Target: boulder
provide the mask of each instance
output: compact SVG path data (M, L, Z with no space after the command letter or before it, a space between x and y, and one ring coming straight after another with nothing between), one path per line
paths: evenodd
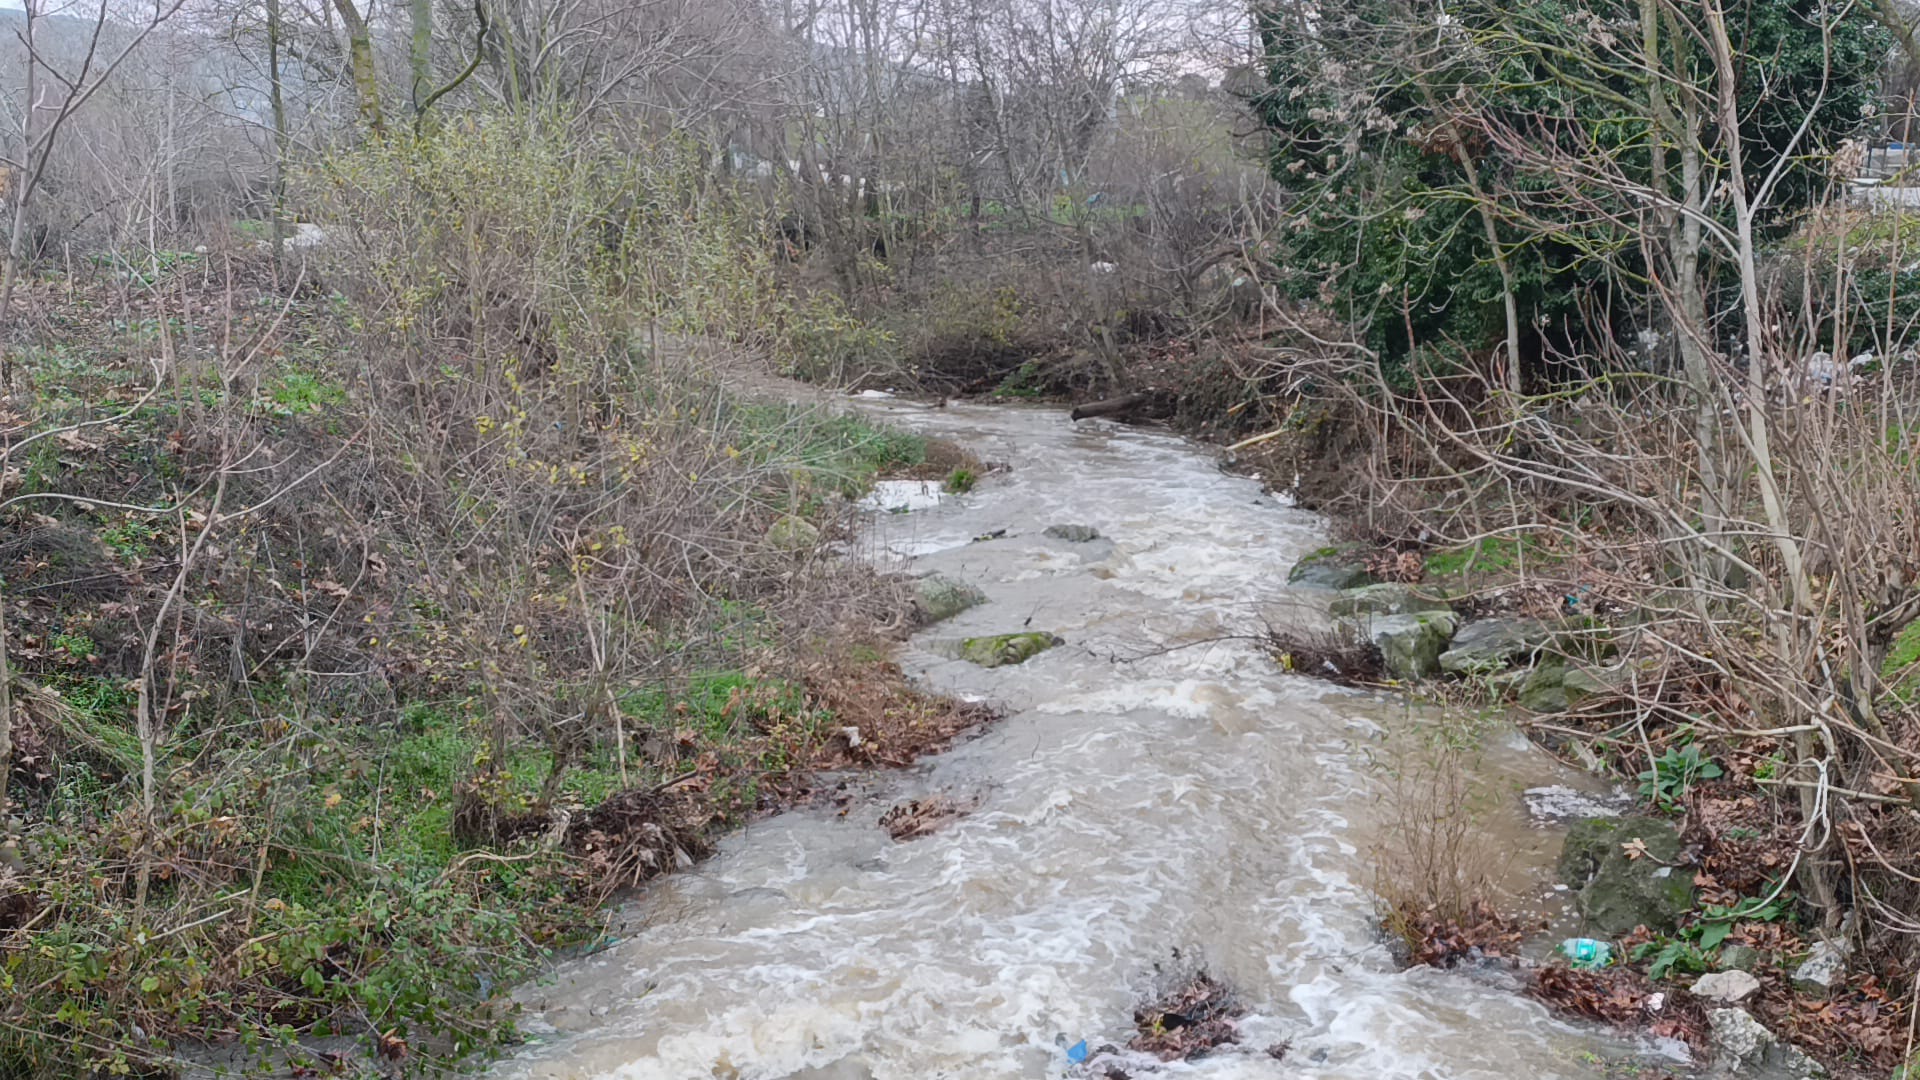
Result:
M1065 643L1060 637L1046 632L1022 632L1016 633L964 639L961 643L959 652L960 658L988 668L1020 664L1040 652Z
M1848 950L1844 944L1829 940L1822 940L1817 943L1804 961L1793 971L1792 982L1796 990L1810 996L1822 998L1829 996L1835 987L1844 981Z
M1043 534L1047 537L1078 543L1084 543L1099 539L1101 535L1097 528L1080 524L1056 524L1046 527Z
M1617 693L1627 688L1634 672L1627 664L1604 667L1588 664L1568 664L1556 659L1544 659L1536 666L1515 677L1512 683L1521 706L1536 713L1562 712L1577 705L1584 699L1598 694ZM1498 685L1502 680L1503 673L1489 678L1489 682Z
M1658 674L1660 662L1650 657L1637 660L1623 660L1609 665L1582 663L1569 667L1563 682L1575 704L1581 698L1594 695L1623 693L1632 689L1636 678L1643 680L1651 679Z
M766 541L776 549L789 552L804 552L812 549L820 543L820 531L814 524L796 515L785 515L773 522L765 534Z
M1582 665L1565 669L1560 681L1570 703L1585 697L1614 691L1618 684L1610 678L1605 670Z
M916 581L914 589L914 602L921 623L935 623L957 615L966 610L986 602L987 596L975 586L937 575L933 575Z
M1456 674L1480 674L1497 671L1516 661L1528 662L1555 638L1554 630L1541 620L1525 618L1488 618L1470 623L1461 630L1440 660L1443 670Z
M1536 713L1553 713L1565 711L1574 699L1566 684L1570 672L1564 665L1545 663L1527 671L1517 686L1517 700L1523 708Z
M1657 932L1671 932L1695 905L1691 871L1671 865L1678 862L1681 845L1676 826L1663 819L1649 817L1599 818L1578 821L1569 830L1558 865L1560 879L1577 893L1577 904L1588 925L1605 936L1623 935L1642 925ZM1630 857L1623 846L1637 839L1646 851L1637 858Z
M1391 675L1403 679L1422 678L1438 671L1438 659L1454 632L1457 618L1450 612L1417 612L1369 618L1359 625L1365 635L1381 652L1383 664Z
M1701 975L1693 984L1692 993L1702 998L1732 1004L1736 1004L1755 993L1762 987L1757 977L1743 970L1728 970Z
M1742 1066L1758 1065L1762 1062L1765 1050L1775 1041L1774 1035L1743 1009L1725 1008L1710 1011L1709 1017L1716 1060L1730 1069Z
M1343 590L1329 605L1329 612L1336 616L1393 615L1421 612L1452 612L1451 605L1445 600L1399 583L1378 583Z
M1482 676L1489 691L1496 695L1510 695L1517 696L1521 688L1534 673L1533 668L1508 669Z
M1377 579L1365 567L1357 553L1337 547L1325 547L1298 560L1289 572L1288 583L1294 587L1334 590L1344 590L1375 583Z
M1790 1044L1780 1039L1743 1009L1730 1007L1710 1010L1708 1014L1716 1065L1723 1071L1736 1075L1746 1075L1755 1069L1771 1065L1783 1069L1790 1075L1803 1077L1824 1075L1824 1068Z

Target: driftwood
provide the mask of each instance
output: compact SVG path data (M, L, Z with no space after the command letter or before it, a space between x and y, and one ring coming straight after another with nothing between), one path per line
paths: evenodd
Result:
M1076 406L1070 413L1070 418L1076 421L1084 419L1120 415L1137 408L1150 400L1151 394L1144 392L1136 392Z

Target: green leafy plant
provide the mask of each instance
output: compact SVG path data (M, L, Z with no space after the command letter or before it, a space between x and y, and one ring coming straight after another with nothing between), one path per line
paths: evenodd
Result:
M68 631L56 634L50 639L50 644L54 649L65 653L73 660L85 660L94 654L97 647L94 641L84 633Z
M996 398L1037 399L1046 393L1042 368L1036 363L1029 360L1007 375L992 392Z
M1634 961L1652 959L1647 975L1656 980L1666 978L1675 971L1696 973L1708 970L1709 965L1704 951L1693 943L1683 939L1666 939L1643 943L1635 948L1632 954Z
M343 387L307 371L289 370L268 385L260 406L264 411L282 416L293 416L316 412L328 407L344 404L347 396Z
M1654 767L1639 774L1641 796L1668 809L1698 781L1716 779L1723 775L1723 769L1716 763L1702 755L1697 745L1691 743L1681 747L1672 747L1654 761Z
M152 553L154 544L162 538L162 531L154 525L144 521L130 519L103 530L100 534L101 541L116 554L124 558L137 560Z
M1694 930L1700 950L1709 951L1717 949L1725 940L1737 924L1744 921L1773 922L1786 912L1780 900L1763 901L1756 898L1749 898L1732 905L1709 905L1702 910L1701 918Z
M962 466L953 469L945 479L943 486L946 491L956 494L963 494L972 491L977 484L978 476L972 469Z

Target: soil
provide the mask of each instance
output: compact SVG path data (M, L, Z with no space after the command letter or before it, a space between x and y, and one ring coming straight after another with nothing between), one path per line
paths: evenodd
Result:
M585 879L603 894L637 886L660 874L683 868L710 854L717 838L740 823L714 795L748 784L762 793L750 816L762 818L811 801L822 793L816 779L820 773L857 768L903 768L996 718L993 709L922 692L890 661L821 663L796 673L811 706L831 714L841 725L833 736L817 743L805 760L784 771L760 771L750 765L726 766L713 757L696 762L692 770L657 787L621 792L566 825L564 849L579 858ZM944 821L967 812L963 802L940 798L909 804L891 824L883 820L898 840L927 834Z

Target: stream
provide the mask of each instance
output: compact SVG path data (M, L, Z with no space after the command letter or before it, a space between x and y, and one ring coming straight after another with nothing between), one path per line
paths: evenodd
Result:
M1370 853L1382 826L1380 760L1424 722L1397 696L1345 690L1282 671L1251 637L1267 621L1313 617L1285 583L1292 562L1325 542L1324 522L1219 469L1213 454L1175 437L1020 407L873 405L896 423L960 442L986 461L1008 463L965 496L939 497L936 485L884 485L879 502L909 511L874 514L862 542L870 559L975 583L990 601L913 637L898 658L927 687L1004 707L1005 720L906 771L848 777L849 803L789 810L729 837L709 862L656 882L617 915L612 947L568 962L519 992L532 1042L495 1072L513 1078L885 1080L1103 1075L1110 1064L1133 1076L1320 1077L1363 1080L1592 1077L1655 1048L1555 1018L1490 972L1397 971L1375 925ZM1594 791L1503 726L1485 731L1484 780L1496 796L1481 827L1509 863L1504 879L1520 902L1553 904L1548 872L1560 838L1529 815L1521 788L1546 785ZM1167 1066L1140 1055L1101 1056L1131 1038L1135 1005L1201 964L1245 1002L1240 1044ZM1053 632L1067 642L1016 666L986 669L954 658L957 639L1029 629ZM938 792L978 805L925 838L896 843L877 822L890 805ZM1042 535L1051 523L1094 525L1103 538L1075 544ZM1066 1048L1085 1038L1101 1071L1070 1065Z

